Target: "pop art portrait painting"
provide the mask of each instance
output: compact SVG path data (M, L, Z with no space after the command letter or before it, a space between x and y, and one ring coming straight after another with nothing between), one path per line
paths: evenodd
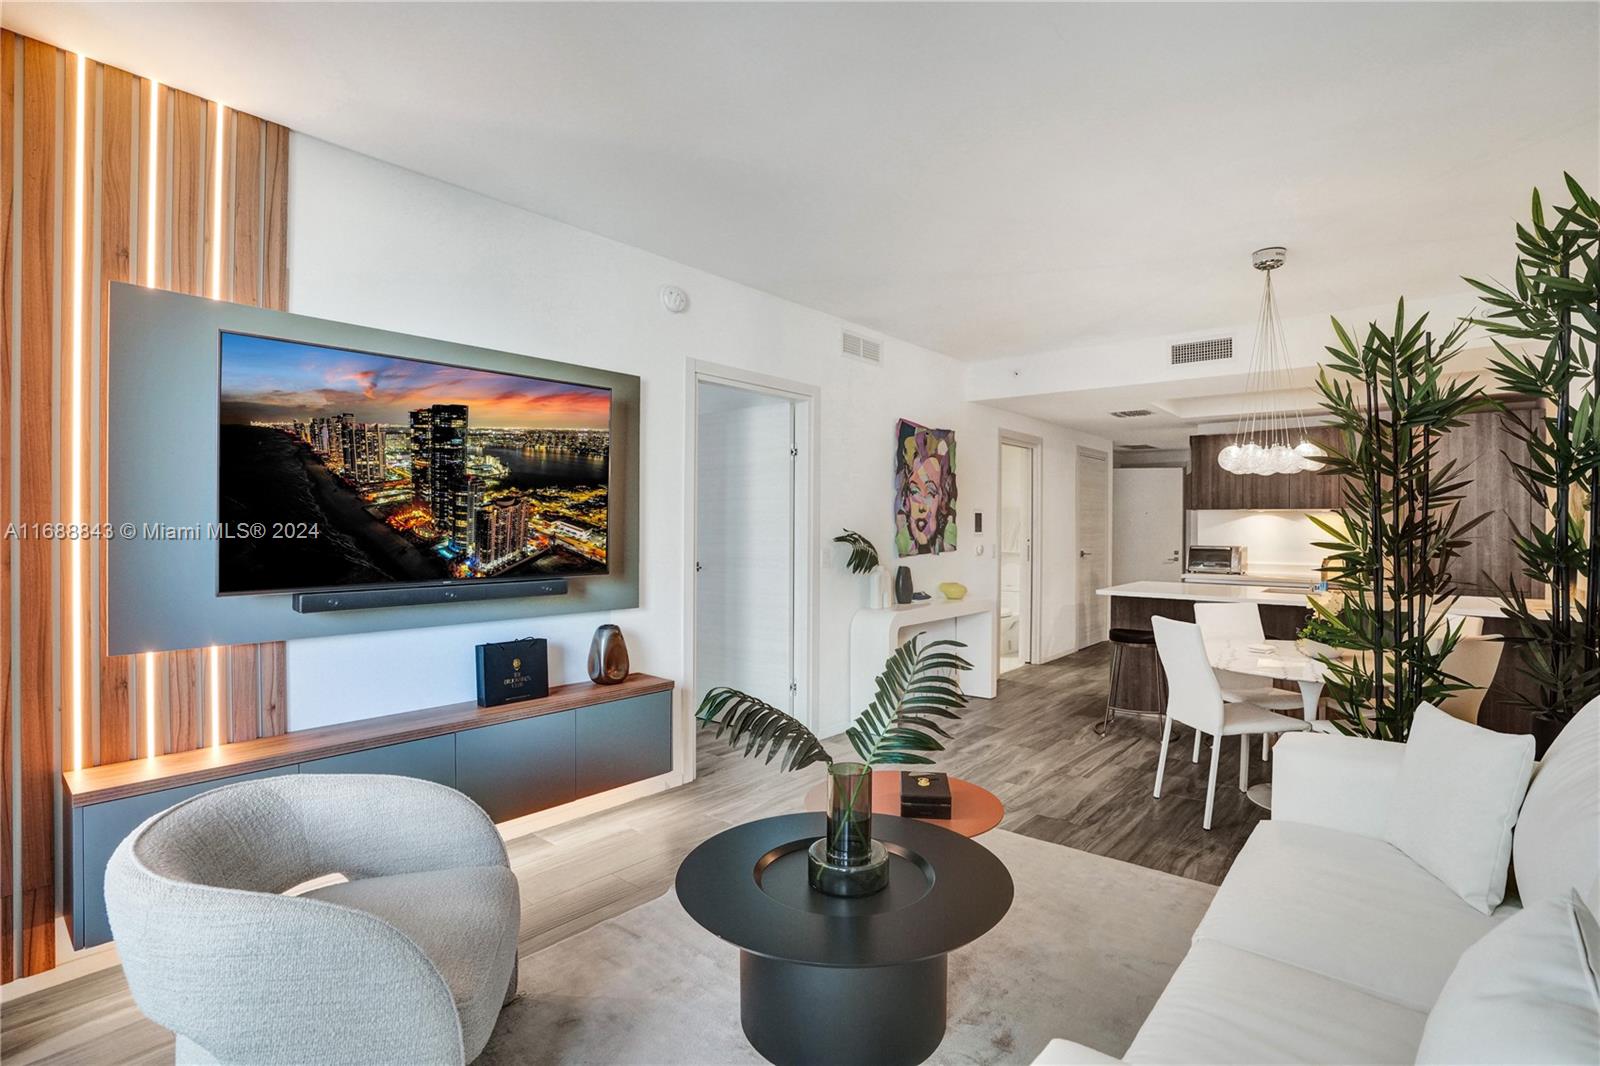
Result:
M956 508L956 446L954 430L935 429L902 419L896 426L895 482L895 538L899 557L954 551L957 541Z

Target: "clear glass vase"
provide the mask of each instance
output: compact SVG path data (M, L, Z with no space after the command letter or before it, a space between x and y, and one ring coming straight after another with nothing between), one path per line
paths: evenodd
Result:
M866 861L871 849L872 789L871 767L861 762L837 762L830 765L827 817L827 853L830 864L845 867L854 866Z
M833 896L854 897L869 895L884 888L888 882L888 855L884 845L871 839L872 807L872 771L869 765L858 762L838 762L829 765L829 787L825 837L812 843L808 852L809 883L814 890Z

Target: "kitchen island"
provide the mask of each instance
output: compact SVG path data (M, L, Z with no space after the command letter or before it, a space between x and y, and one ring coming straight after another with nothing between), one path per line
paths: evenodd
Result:
M1110 600L1110 627L1150 630L1153 616L1193 622L1196 602L1245 602L1259 604L1266 639L1293 640L1311 615L1308 591L1285 587L1165 581L1138 581L1097 589L1097 594ZM1519 668L1519 650L1508 647L1479 712L1479 724L1498 731L1521 733L1529 731L1528 712L1518 704L1515 693L1530 683ZM1120 705L1132 709L1157 710L1157 678L1151 657L1143 656L1125 672L1120 688ZM1461 596L1448 611L1451 616L1483 618L1485 636L1507 633L1511 628L1498 601L1486 596ZM1529 601L1536 610L1542 605L1537 601Z
M1121 625L1116 619L1119 599L1154 599L1192 602L1251 602L1264 605L1295 607L1308 610L1307 597L1311 594L1303 589L1266 585L1224 584L1205 582L1138 581L1098 589L1096 595L1112 598L1112 626ZM1487 596L1460 596L1452 605L1448 613L1452 616L1492 618L1504 618L1499 601ZM1292 639L1294 634L1278 637L1270 632L1266 635L1273 639ZM1530 606L1536 609L1541 606L1541 601L1529 600Z

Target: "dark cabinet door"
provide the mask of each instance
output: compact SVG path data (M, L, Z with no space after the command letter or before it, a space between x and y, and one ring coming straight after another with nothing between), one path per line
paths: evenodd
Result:
M282 767L73 808L67 861L69 922L74 947L80 949L110 941L112 936L104 900L104 876L109 859L125 837L149 818L181 802L226 785L297 773L297 766Z
M1467 424L1444 435L1439 443L1438 461L1455 460L1457 475L1470 479L1457 506L1458 521L1463 522L1487 511L1490 517L1465 535L1468 542L1450 568L1458 592L1465 595L1495 595L1493 581L1504 587L1510 581L1527 596L1543 596L1544 588L1523 576L1512 537L1514 529L1525 531L1538 526L1540 516L1535 504L1517 481L1508 455L1526 462L1527 448L1506 426L1499 412L1484 412L1467 417ZM1538 408L1523 404L1511 408L1524 421L1536 414Z
M299 771L305 774L321 773L334 774L383 774L417 778L453 787L455 783L455 738L454 733L397 744L393 744L310 761L300 764Z
M669 772L672 767L671 692L661 692L586 707L579 712L576 725L577 741L576 784L578 796L590 795Z
M1190 508L1198 510L1237 510L1251 508L1255 488L1251 483L1262 479L1247 475L1237 475L1222 469L1217 462L1221 449L1231 442L1231 437L1224 435L1191 436Z
M480 805L496 823L571 801L575 796L575 711L566 711L461 731L456 734L456 787Z

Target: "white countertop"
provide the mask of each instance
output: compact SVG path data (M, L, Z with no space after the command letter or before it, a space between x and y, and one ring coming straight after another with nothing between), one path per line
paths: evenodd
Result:
M1275 591L1269 586L1208 584L1192 582L1139 581L1098 589L1096 595L1181 600L1204 602L1247 602L1293 606L1307 606L1307 593ZM1497 599L1479 596L1461 596L1453 603L1448 613L1457 616L1484 617L1501 617L1503 612ZM1543 605L1540 601L1529 601L1536 610Z
M1180 579L1188 583L1278 587L1283 586L1313 588L1319 579L1317 572L1313 570L1294 572L1286 570L1252 571L1244 574L1228 574L1197 572L1185 572Z
M1307 593L1268 591L1270 586L1229 584L1215 584L1195 582L1138 581L1099 589L1096 595L1183 600L1202 602L1247 602L1296 606L1306 606Z

